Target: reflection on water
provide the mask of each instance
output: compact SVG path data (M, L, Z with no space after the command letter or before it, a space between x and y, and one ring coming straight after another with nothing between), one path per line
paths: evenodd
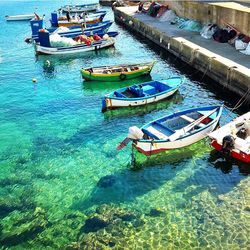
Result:
M116 82L110 82L92 81L87 81L83 80L83 90L89 91L92 92L102 92L105 90L107 94L108 92L106 91L113 91L116 89L117 89L135 84L138 84L143 82L147 82L152 80L152 78L149 74L148 76L142 76L129 80L120 81Z
M223 173L227 174L232 172L234 168L239 170L237 171L241 174L246 175L250 174L250 171L249 164L245 163L231 157L223 155L222 153L215 150L212 150L208 159L208 160L216 169L220 169Z

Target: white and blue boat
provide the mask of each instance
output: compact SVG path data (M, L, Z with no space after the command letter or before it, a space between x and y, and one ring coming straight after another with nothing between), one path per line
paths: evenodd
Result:
M174 113L148 123L140 128L134 126L129 128L129 133L126 139L118 145L117 150L122 149L131 139L133 142L133 147L145 155L148 156L168 150L181 148L190 145L199 141L206 137L211 132L215 129L221 116L223 107L221 106L211 106L205 107L194 108Z
M97 3L89 3L91 4L75 5L66 5L61 7L61 10L64 12L68 11L72 13L74 13L89 12L97 10L99 8L99 4Z
M84 33L85 35L89 36L93 34L101 34L106 33L113 22L109 20L99 23L91 24L87 24L86 28L85 28L83 33L82 33L82 28L73 27L63 28L68 30L59 31L57 32L58 27L54 27L46 28L49 33L51 33L55 32L61 36L66 37L70 37L70 38L83 34ZM45 29L45 22L42 18L42 20L36 20L34 19L30 21L30 22L32 33L32 40L36 42L38 42L38 31L41 29Z
M56 12L52 12L50 21L52 27L58 27L62 26L67 27L78 27L78 28L85 24L90 24L102 22L103 19L107 12L108 11L97 11L93 13L87 13L84 18L80 18L80 16L74 15L76 16L71 16L69 20L68 20L66 16L61 16Z
M83 43L77 44L79 43L74 43L73 45L61 46L52 46L50 40L50 36L49 32L40 31L38 32L39 42L35 44L36 54L54 55L75 54L90 51L97 50L108 47L113 46L115 42L114 37L118 36L118 32L108 32L107 35L107 39L104 34L101 40L92 42L90 45ZM66 39L70 39L72 42L73 40L69 38Z
M145 105L151 103L156 102L171 96L175 93L183 82L185 78L176 76L170 78L166 80L157 81L153 81L122 88L105 95L102 101L102 112L104 112L108 109L120 107L128 107Z

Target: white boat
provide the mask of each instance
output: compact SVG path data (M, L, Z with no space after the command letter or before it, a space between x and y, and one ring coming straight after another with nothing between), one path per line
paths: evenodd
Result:
M30 20L34 18L35 16L35 14L24 14L26 15L21 15L5 16L6 21L19 21Z
M113 39L109 39L111 40L105 40L93 43L90 45L78 45L66 47L44 47L37 44L36 45L36 52L39 54L55 55L70 54L80 53L83 52L92 51L108 47L113 46L115 42Z
M72 13L74 13L89 12L94 11L98 9L99 5L98 3L94 3L92 4L76 5L66 5L61 7L61 9L63 12L67 12L68 11Z
M184 78L176 76L178 77L172 77L166 80L154 81L138 84L131 86L122 88L105 95L102 102L102 112L104 112L108 109L119 107L125 107L140 106L160 101L173 95L178 89L183 82ZM134 72L132 71L126 72L131 74ZM129 70L129 67L125 68ZM152 62L151 67L152 69Z
M55 47L51 46L50 37L49 32L40 32L42 31L38 32L39 40L40 43L36 43L35 46L37 55L38 54L56 55L69 54L73 54L90 51L101 49L107 47L113 46L115 42L114 38L113 37L109 37L106 39L102 38L101 40L92 42L90 45L88 45L84 43L76 44L72 45ZM119 34L117 33L119 32L112 32L115 33L114 37ZM70 39L73 41L71 38L64 38L66 39Z
M239 117L215 131L207 135L212 139L211 144L216 150L221 151L225 155L232 157L239 160L243 162L250 163L250 112L249 112Z
M211 106L207 107L195 108L178 112L161 118L153 121L141 127L140 129L134 126L129 128L129 133L126 139L118 145L117 149L121 149L126 146L129 140L133 140L133 146L140 152L147 156L155 154L168 150L180 148L190 145L199 141L206 137L208 133L212 132L216 127L220 118L222 111L222 106Z

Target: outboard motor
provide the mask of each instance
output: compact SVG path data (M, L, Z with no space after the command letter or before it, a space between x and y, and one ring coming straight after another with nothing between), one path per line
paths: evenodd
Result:
M229 135L228 135L224 137L222 143L222 153L229 155L231 153L232 149L234 149L235 140L233 136Z
M127 137L117 146L117 150L120 150L126 146L127 146L127 145L131 140L135 141L143 138L144 134L141 129L135 126L133 126L129 128L129 131Z

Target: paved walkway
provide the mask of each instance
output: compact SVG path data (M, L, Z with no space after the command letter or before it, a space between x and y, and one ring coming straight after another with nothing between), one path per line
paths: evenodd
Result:
M172 25L168 22L161 22L156 18L154 18L146 14L142 13L136 13L137 7L118 7L124 12L129 15L134 17L147 24L156 28L162 32L166 33L168 36L181 37L189 41L210 51L230 60L249 69L250 71L250 55L245 55L239 52L232 46L227 43L219 43L211 39L207 40L200 36L198 32L187 31L178 28L177 25Z

